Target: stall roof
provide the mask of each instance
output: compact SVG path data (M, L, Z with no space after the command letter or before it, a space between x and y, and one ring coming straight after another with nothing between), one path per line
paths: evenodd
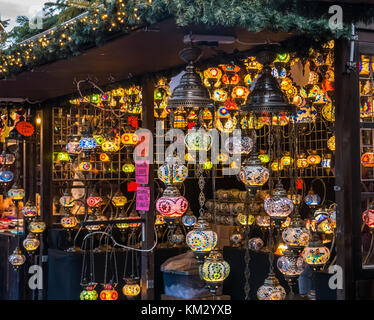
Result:
M292 33L250 32L241 28L208 28L200 25L196 26L178 27L173 19L168 19L162 22L155 24L150 28L143 28L112 41L102 46L91 49L76 57L60 60L53 63L44 65L0 81L0 98L21 98L33 101L42 101L70 94L77 92L74 81L89 78L97 81L98 85L104 86L114 81L122 81L134 76L160 71L183 65L183 61L178 57L178 53L184 46L183 37L191 32L197 34L230 35L236 37L239 41L233 44L220 45L218 49L231 54L235 48L241 51L247 50L262 42L279 42L291 37ZM209 47L204 47L202 59L206 59L215 55L216 51Z

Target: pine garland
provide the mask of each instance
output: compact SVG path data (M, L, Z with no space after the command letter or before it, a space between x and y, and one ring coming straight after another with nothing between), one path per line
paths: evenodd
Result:
M190 24L203 24L208 26L241 27L254 32L265 30L276 32L291 32L302 36L285 42L286 48L293 51L302 51L319 45L329 39L349 37L349 24L360 21L371 23L374 19L374 6L366 5L352 5L342 4L344 21L344 28L333 33L329 28L328 23L330 16L328 12L329 4L316 1L291 0L148 0L114 0L102 8L91 8L86 17L76 19L73 24L58 25L53 33L32 41L15 45L8 49L0 52L0 79L54 61L78 55L90 48L101 45L114 38L132 32L135 28L155 23L168 18L174 18L179 26L186 26Z

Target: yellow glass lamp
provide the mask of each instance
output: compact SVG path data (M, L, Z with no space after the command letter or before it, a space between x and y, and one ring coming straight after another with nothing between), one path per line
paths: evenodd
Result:
M276 172L284 169L283 165L282 165L281 161L277 160L275 160L271 163L271 167L272 171Z
M112 204L116 207L124 207L127 202L127 197L123 195L121 191L117 191L115 195L112 198Z
M289 153L286 153L281 159L281 161L280 161L283 167L287 167L291 165L293 163L293 159L291 157Z
M213 166L213 163L209 160L208 160L204 162L203 165L203 169L206 170L211 170Z
M247 215L243 213L239 213L237 216L237 220L242 226L249 225L253 225L255 221L256 220L254 216L250 214L249 216L248 214L248 224L247 221Z
M309 165L309 163L308 163L306 155L304 153L300 155L299 155L297 159L296 164L299 169L304 169L308 167Z
M333 136L329 138L327 142L327 145L328 149L332 150L330 151L335 151L335 136Z
M135 167L133 163L129 162L125 163L122 167L123 172L124 172L128 174L133 173L135 171Z
M105 153L101 153L99 157L100 157L100 161L105 162L109 162L110 160L109 156Z
M70 160L70 157L68 153L66 152L59 152L57 155L57 159L61 162L66 162Z
M307 161L309 165L314 166L318 166L316 165L320 164L322 159L321 158L317 153L317 151L311 151L310 155L307 157Z
M285 243L281 242L278 246L274 254L277 255L283 255L284 251L288 249L288 247Z
M132 146L136 145L139 141L139 137L134 133L130 132L124 132L126 133L122 134L121 139L122 144L124 144L126 146Z
M126 284L124 286L122 290L124 295L129 299L133 299L140 294L140 286L138 282L138 280L129 278L125 280Z

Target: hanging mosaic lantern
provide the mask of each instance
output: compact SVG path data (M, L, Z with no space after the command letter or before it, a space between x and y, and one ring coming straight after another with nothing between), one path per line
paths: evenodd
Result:
M263 215L259 215L257 216L256 217L256 223L259 227L264 228L265 228L270 226L270 217L266 215L267 216Z
M205 131L205 130L201 128L198 130L193 130L188 133L185 137L185 143L188 149L189 150L193 150L197 151L201 150L208 151L211 147L212 142L212 138L210 134Z
M182 220L182 224L186 227L192 227L196 224L197 220L196 216L195 216L191 210L188 210L182 217L181 222Z
M249 249L255 251L255 252L259 252L264 246L264 243L262 239L258 237L256 237L248 240L248 245Z
M30 233L29 233L23 242L23 246L27 252L31 255L38 249L40 242L35 236L34 234Z
M299 248L304 247L308 244L311 237L310 231L306 228L304 221L302 220L298 214L295 217L291 218L291 222L289 226L290 227L285 228L282 233L282 237L283 241L287 244L288 247L293 248Z
M92 232L100 230L101 226L98 224L95 224L91 225L86 225L85 227L88 231ZM89 214L88 219L87 218L86 222L93 222L98 220L96 216L96 215Z
M112 204L116 207L124 207L127 202L127 197L123 195L121 191L117 191L113 197L112 198Z
M99 157L100 159L100 161L105 162L109 162L110 160L109 156L105 153L101 153Z
M122 133L121 140L122 144L124 144L126 146L132 146L136 145L139 141L139 137L134 133L124 133L123 135Z
M125 163L122 167L122 171L128 174L130 174L134 172L135 172L135 165L133 163L129 162Z
M335 151L335 136L333 136L329 138L327 142L327 145L328 149L332 150L330 151Z
M296 123L312 123L316 121L317 116L317 112L316 108L311 105L306 105L304 106L299 108L295 116L292 116L291 119Z
M91 163L86 161L84 161L79 163L79 170L83 172L88 172L92 170L92 168L93 168Z
M24 189L20 188L15 182L9 191L8 191L7 195L15 201L19 201L23 199L25 194Z
M365 152L361 157L361 163L363 167L370 167L370 168L374 167L374 153L372 152Z
M103 300L117 300L118 298L118 293L113 287L111 284L105 284L104 287L104 291L103 289L100 293L100 299Z
M75 228L78 223L78 221L76 217L74 216L66 216L61 218L60 223L63 228L67 230L71 230Z
M255 217L252 215L248 215L248 222L247 219L247 215L243 213L239 213L237 216L237 220L242 226L249 225L253 225L255 221Z
M255 187L263 186L267 182L269 178L269 170L260 164L262 163L258 157L256 148L253 148L250 158L245 160L239 174L240 179L246 186Z
M208 160L204 162L203 165L203 169L206 170L211 170L213 167L213 163L209 160Z
M244 136L238 137L235 136L227 138L224 144L225 148L225 150L231 154L248 154L252 151L253 145L253 141L250 137Z
M12 181L14 177L14 174L10 171L3 170L1 171L0 172L0 182L3 183L7 183Z
M22 213L25 218L25 219L30 220L37 216L38 214L38 210L37 206L32 203L30 199L22 209Z
M156 203L156 210L165 218L176 218L181 216L187 211L188 207L188 202L185 197L181 196L177 188L173 185L169 185L165 190L162 197L159 198Z
M309 163L308 163L306 155L304 153L300 155L297 158L296 164L299 169L304 169L308 167L309 165Z
M279 270L285 277L290 278L299 277L304 270L306 265L302 257L294 254L292 251L288 249L284 251L283 256L279 257L277 261L277 266Z
M118 139L114 137L108 137L106 138L105 138L101 146L102 150L105 152L115 152L119 151L120 147L119 139Z
M328 248L324 246L323 246L322 242L319 237L315 232L312 239L308 245L303 251L302 255L306 263L311 266L314 270L317 270L321 268L329 260L330 256L330 252Z
M266 164L269 163L270 159L270 156L262 150L258 156L258 157L260 160L262 164Z
M97 142L95 138L91 137L84 137L80 139L79 144L80 149L85 151L89 151L95 149L97 145Z
M93 138L96 140L97 146L101 146L104 140L103 136L101 135L95 134L97 135L93 135Z
M203 71L204 79L204 85L208 87L217 87L222 83L218 80L220 80L222 76L222 72L219 68L213 67L207 69Z
M188 233L186 237L186 242L190 249L193 251L198 263L202 264L204 260L208 255L211 250L216 246L217 240L217 235L214 231L210 230L208 225L204 218L200 217L199 218L193 230Z
M166 184L175 183L180 183L184 181L187 177L188 175L188 170L186 166L182 164L174 163L169 163L171 159L166 159L166 163L160 166L157 171L158 177L162 182Z
M280 285L278 280L273 272L271 272L265 280L264 284L258 289L257 294L257 298L260 300L284 300L286 296L286 292L284 288Z
M0 156L0 163L1 165L5 165L7 166L12 165L15 161L15 155L11 153L7 153L4 151L3 151Z
M10 264L15 268L13 269L17 269L26 262L26 258L22 253L18 246L17 246L13 252L9 257L8 260Z
M73 155L78 155L81 151L82 150L80 146L80 140L78 136L73 136L69 138L71 139L70 140L65 147L65 148L69 155L75 156Z
M68 192L66 191L63 195L59 200L59 204L60 203L62 207L67 208L72 208L74 206L75 200L73 196Z
M289 153L286 153L280 160L280 162L283 167L287 167L291 165L293 163L293 159L291 157Z
M30 221L29 227L29 231L37 236L43 233L46 228L46 225L44 221L41 221L37 219L31 222Z
M310 190L306 196L305 195L304 202L309 206L314 207L318 206L321 202L321 197L317 194L315 194L313 189L310 189Z
M373 229L374 227L374 209L369 208L369 209L364 211L362 214L362 218L366 225L371 229Z
M275 172L280 171L284 169L283 164L282 166L281 161L276 159L277 160L274 160L271 164L271 168L273 172Z
M321 112L324 119L328 121L333 122L335 121L335 108L332 104L331 102L329 103L324 105Z
M223 260L222 253L216 250L212 250L200 268L199 271L202 278L206 283L211 293L214 295L216 294L218 288L222 285L223 281L227 278L230 272L230 267L228 263Z
M97 194L97 192L93 190L92 189L88 196L86 200L87 205L91 208L97 208L101 206L103 202L103 198Z
M128 228L130 227L129 223L121 222L117 223L114 225L122 232L123 232ZM126 219L125 215L121 212L120 213L118 216L115 220L124 220Z
M322 158L321 165L323 168L327 169L331 169L332 157L331 153L326 153L328 154L324 154Z
M59 152L57 155L57 159L61 162L65 162L70 161L70 157L68 153L66 152Z
M95 289L96 284L89 284L91 285L87 285L87 286L80 294L80 300L97 300L98 298L98 294L96 290Z
M132 299L139 295L141 290L138 280L129 278L130 279L125 279L126 284L124 286L122 290L124 295L129 299Z
M310 155L307 157L307 161L309 165L314 166L318 165L319 164L320 164L322 159L321 158L317 153L316 151L312 151Z
M289 215L293 211L294 205L292 200L288 199L286 191L279 181L272 197L267 197L264 202L264 207L265 211L271 218L278 219L283 219Z

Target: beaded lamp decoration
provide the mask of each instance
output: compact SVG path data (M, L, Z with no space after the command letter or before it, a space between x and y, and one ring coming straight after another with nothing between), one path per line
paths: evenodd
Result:
M223 282L228 276L230 272L230 267L228 263L223 260L222 253L217 250L212 250L209 255L205 260L203 264L200 266L199 271L201 278L205 281L207 286L212 294L215 295L217 294L217 290L221 286Z

